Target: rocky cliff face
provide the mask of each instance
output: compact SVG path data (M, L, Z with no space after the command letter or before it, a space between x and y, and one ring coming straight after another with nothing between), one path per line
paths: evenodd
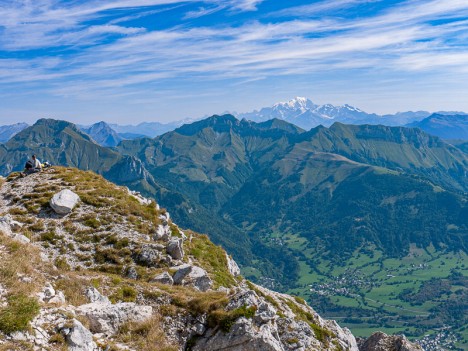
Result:
M2 264L0 271L0 349L5 350L191 350L358 350L355 338L348 330L331 321L324 320L301 299L270 291L243 279L235 262L219 247L212 244L206 236L182 231L171 220L169 214L155 203L123 187L116 186L93 173L67 168L55 167L45 172L21 178L11 174L0 187L0 256Z

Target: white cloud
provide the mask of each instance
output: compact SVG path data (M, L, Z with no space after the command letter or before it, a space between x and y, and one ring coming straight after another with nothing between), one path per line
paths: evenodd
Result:
M157 5L182 6L186 2L166 0L106 1L72 2L66 7L52 0L36 0L15 7L10 14L0 6L0 24L8 35L2 35L0 46L7 50L29 49L62 45L89 45L73 55L43 56L26 59L19 58L0 61L0 84L40 83L56 94L76 95L104 90L142 89L139 85L163 81L168 79L183 80L237 79L240 85L262 78L361 68L385 71L458 70L466 66L466 36L468 21L464 20L441 22L436 25L431 20L457 18L468 15L468 2L459 0L407 1L378 15L357 20L328 18L319 20L306 19L272 23L252 21L239 26L195 27L177 26L163 30L155 30L125 26L119 17L86 27L83 22L104 16L103 11L141 7L141 11L129 17L137 18L155 10L149 7ZM254 11L261 1L213 1L206 1L198 12L187 13L189 17L209 14L210 10L243 11ZM355 4L363 2L356 0L333 0L315 4L315 10ZM107 40L109 35L119 36L114 40Z

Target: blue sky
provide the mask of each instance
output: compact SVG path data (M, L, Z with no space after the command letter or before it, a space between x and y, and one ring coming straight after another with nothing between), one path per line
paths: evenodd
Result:
M245 112L298 96L310 97L315 103L351 104L369 112L386 113L409 110L453 110L468 111L468 0L329 0L325 1L279 0L86 0L0 0L0 123L32 122L41 117L59 118L81 123L89 123L101 120L120 123L135 123L143 121L168 121L232 111Z

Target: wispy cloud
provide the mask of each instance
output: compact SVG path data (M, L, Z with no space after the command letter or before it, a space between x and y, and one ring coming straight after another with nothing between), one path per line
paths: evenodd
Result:
M328 11L339 9L341 10L358 5L367 4L381 1L383 0L327 0L315 3L306 5L296 6L277 11L270 14L271 17L287 16L302 17L314 15L321 14Z
M375 14L353 19L313 16L292 16L298 12L309 15L369 3L362 0L333 0L277 11L273 15L290 15L295 18L270 21L268 14L259 18L253 17L241 24L228 22L214 26L192 26L193 19L226 10L227 18L240 11L256 11L262 2L258 0L209 0L205 1L149 0L77 1L37 0L33 2L10 1L0 7L0 49L9 54L9 59L0 60L0 87L15 84L40 85L52 94L68 96L101 92L111 94L143 91L151 84L230 79L233 86L243 85L270 77L303 75L319 72L334 72L355 69L394 72L446 71L451 72L466 69L467 56L468 4L467 0L408 0L386 8ZM161 29L146 25L135 25L139 18L150 16L176 9L186 21ZM35 49L44 50L30 55L15 55L20 50L26 51Z

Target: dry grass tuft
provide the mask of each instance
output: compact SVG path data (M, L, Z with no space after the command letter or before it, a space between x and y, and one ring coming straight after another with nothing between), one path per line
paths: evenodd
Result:
M34 294L43 286L44 282L42 275L37 272L36 268L44 265L40 258L39 249L31 245L24 244L14 240L0 233L0 245L5 247L5 251L1 254L0 277L0 281L12 295L22 295ZM23 275L31 278L30 282L19 279Z
M175 351L179 349L173 345L166 339L166 335L162 327L161 319L156 316L151 319L142 323L125 323L120 329L116 339L121 342L127 343L140 351L152 351L156 350L165 351Z

